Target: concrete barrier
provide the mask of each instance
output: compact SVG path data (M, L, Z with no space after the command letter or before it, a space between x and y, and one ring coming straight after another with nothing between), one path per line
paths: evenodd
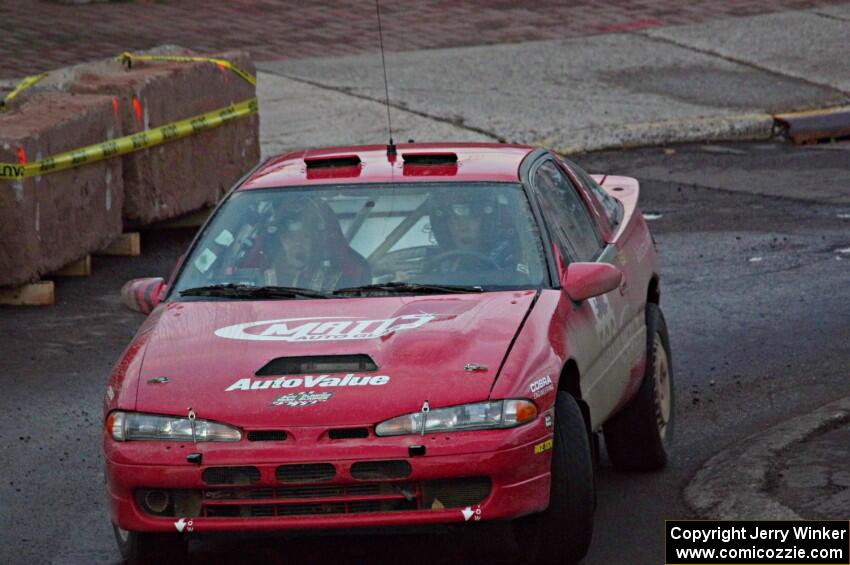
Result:
M167 220L216 203L235 181L259 160L259 118L254 114L190 136L114 158L32 178L0 181L0 288L33 281L106 245L127 227ZM0 163L17 164L23 157L32 161L223 108L256 97L254 86L227 68L208 62L135 61L130 69L112 58L55 70L9 103L8 111L0 114ZM236 51L207 55L227 60L253 76L256 71L247 53ZM180 47L166 46L133 55L197 55Z
M123 177L125 194L124 217L126 225L139 225L169 219L217 202L236 180L259 160L259 119L257 115L234 121L218 128L124 156ZM221 108L254 97L255 88L234 73L211 63L157 62L135 61L129 70L116 62L102 62L74 67L74 74L61 86L72 92L88 94L106 94L116 98L124 134L134 133ZM228 60L249 73L255 74L255 69L247 53L237 51L208 55ZM191 51L171 47L136 53L158 55L167 54L194 55Z
M123 204L122 165L120 159L109 159L81 167L24 180L0 181L0 287L18 285L36 280L43 274L56 270L102 247L122 232L122 208ZM0 113L0 163L19 163L21 159L35 160L121 136L121 122L114 113L111 97L54 92L44 92L29 96L4 113Z

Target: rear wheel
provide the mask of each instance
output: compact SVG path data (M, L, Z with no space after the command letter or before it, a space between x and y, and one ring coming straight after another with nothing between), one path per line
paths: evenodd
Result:
M187 542L178 534L167 534L135 532L125 530L113 524L114 535L122 558L127 564L134 565L185 562L188 553Z
M595 491L592 456L587 429L576 400L566 392L559 392L556 401L552 458L550 500L549 507L543 512L515 520L513 525L516 541L522 554L536 564L574 563L582 559L587 553L592 537L595 500Z
M662 469L666 464L673 432L673 375L668 333L664 317L658 305L649 303L646 310L647 338L646 367L643 381L637 393L627 406L604 425L605 442L609 458L616 469L628 471L650 471Z

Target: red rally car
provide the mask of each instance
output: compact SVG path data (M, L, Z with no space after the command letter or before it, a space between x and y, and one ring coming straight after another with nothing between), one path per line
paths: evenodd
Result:
M591 541L595 500L593 468L601 432L612 463L619 469L652 470L664 467L672 433L672 371L667 331L659 306L659 281L654 243L638 207L639 182L628 177L589 175L576 165L540 148L495 144L410 144L301 151L268 160L240 181L205 224L169 279L132 280L121 291L128 306L149 315L109 377L104 401L104 448L109 509L121 555L131 562L185 549L187 535L231 531L297 530L511 521L520 549L538 563L572 562L584 556Z

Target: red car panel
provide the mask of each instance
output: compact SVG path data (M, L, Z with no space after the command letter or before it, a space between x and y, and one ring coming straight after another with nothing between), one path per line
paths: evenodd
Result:
M597 429L633 396L643 376L645 332L643 314L649 288L656 275L655 252L649 231L637 207L639 188L634 178L597 177L606 191L623 205L623 220L612 234L593 195L579 190L609 244L600 258L624 272L620 289L576 304L557 288L460 294L303 300L170 301L156 307L111 373L104 402L105 417L115 410L184 416L188 414L237 427L244 433L239 442L116 441L104 430L107 490L113 522L129 531L185 531L222 531L430 524L513 518L545 509L549 502L553 402L559 388L576 393L587 405L591 429ZM350 147L292 153L269 161L247 178L237 190L306 185L438 181L522 181L522 163L535 150L524 146L485 144L399 144L397 156L388 156L385 146ZM532 423L508 429L378 437L373 428L380 421L422 410L512 398L531 399L539 411ZM254 374L276 357L368 354L378 367L375 371L258 377ZM138 496L150 488L182 493L198 503L195 514L156 515L141 508ZM489 488L477 504L447 504L427 493L441 482L485 478ZM281 465L324 465L333 472L320 484L328 487L324 495L302 498L310 481L295 482L292 492L278 475ZM364 479L354 476L355 463L405 461L406 476ZM423 171L404 167L405 153L456 153L457 163ZM237 468L251 467L251 481L224 485L211 484L204 476L210 468ZM361 161L331 173L311 174L304 160L355 156ZM367 434L343 440L332 439L331 430L363 427ZM249 441L249 432L285 432L285 440ZM552 271L562 271L567 261L555 252ZM306 515L287 513L294 508L307 509ZM372 511L354 511L371 503Z
M445 296L385 297L296 301L173 302L163 305L155 333L148 341L145 362L136 378L137 395L133 411L185 415L190 405L200 418L220 421L248 429L273 425L317 426L332 420L336 425L367 425L419 409L426 400L434 408L485 400L508 348L535 296L534 290ZM320 380L321 373L275 380L255 377L254 373L275 358L287 355L367 354L380 368L375 372L355 373L354 382ZM281 395L315 389L333 394L330 399L301 410L271 405ZM465 372L464 365L474 362L488 367L486 371ZM243 390L260 380L271 384L267 389ZM164 376L169 378L167 385L148 384L146 380ZM451 336L452 347L446 347L446 337Z
M432 143L428 144L398 144L396 156L388 156L386 145L332 148L291 153L271 160L262 166L241 186L240 190L310 184L352 184L367 183L432 181L433 177L415 170L405 173L404 154L456 153L459 159L455 167L441 167L440 181L517 181L520 162L534 149L526 146L510 145L478 144L474 143L449 145ZM324 177L310 176L305 159L348 157L355 153L362 163L358 166L345 168L344 174Z

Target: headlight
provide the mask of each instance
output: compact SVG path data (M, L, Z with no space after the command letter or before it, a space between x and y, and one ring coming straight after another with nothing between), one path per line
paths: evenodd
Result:
M408 414L387 420L378 424L375 429L376 435L382 436L491 429L510 428L529 422L537 416L537 409L533 402L522 399L503 400L469 404Z
M226 442L239 441L242 433L236 428L224 424L198 419L194 419L194 435L193 431L193 421L188 418L184 417L115 411L109 414L106 421L106 429L116 441L151 440L161 440L209 442Z

